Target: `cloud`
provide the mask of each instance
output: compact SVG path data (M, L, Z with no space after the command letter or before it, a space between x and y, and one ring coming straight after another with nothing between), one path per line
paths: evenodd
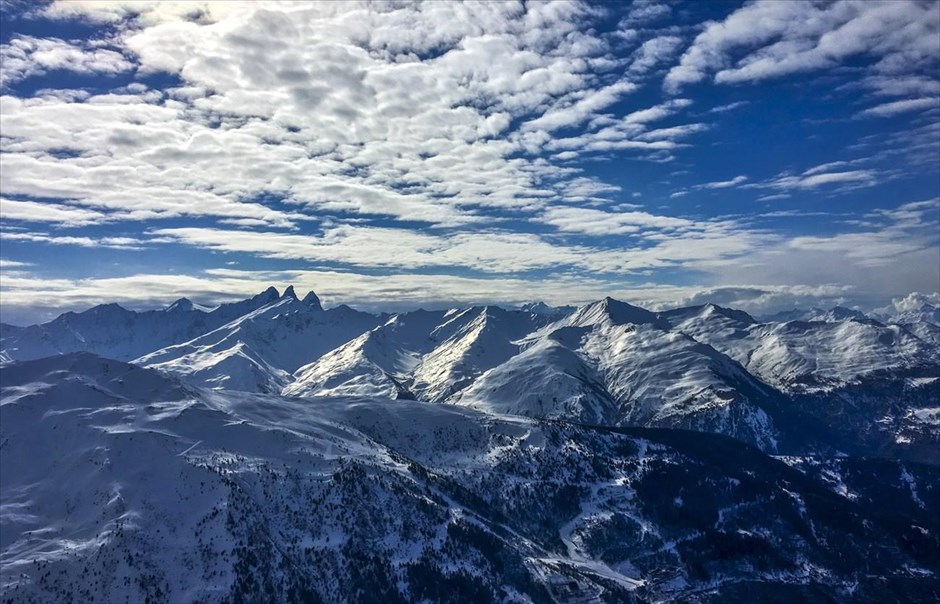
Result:
M149 90L140 83L104 95L59 89L28 99L6 96L0 100L4 161L0 184L7 198L65 199L73 206L108 215L109 220L154 220L206 216L230 224L296 229L304 222L367 216L448 227L483 223L486 207L533 212L568 195L573 180L593 180L598 190L606 184L555 162L616 149L642 157L678 148L680 140L704 128L693 124L648 133L645 123L679 112L689 101L679 99L653 108L621 105L636 84L611 76L621 64L612 58L610 40L588 27L598 10L579 3L395 4L55 2L44 9L46 17L107 23L117 32L107 47L134 64L139 76L168 71L183 83L167 90ZM563 128L571 134L570 145L558 144L552 133ZM545 151L569 155L546 159Z
M660 2L653 0L635 0L632 5L630 10L626 16L621 20L620 27L626 27L636 25L644 25L663 18L671 14L672 10L671 6L664 2Z
M518 305L537 300L557 305L590 303L608 295L656 310L713 302L757 313L774 312L800 306L829 306L845 302L852 289L846 286L796 286L792 287L740 286L703 287L640 283L632 285L574 274L557 275L547 279L487 278L428 275L396 275L382 276L323 270L283 271L246 271L231 269L216 269L192 275L141 273L120 277L77 279L46 279L27 273L5 276L0 286L3 297L2 320L22 324L50 320L61 312L84 310L96 304L116 302L137 310L161 308L184 296L209 306L250 296L273 284L280 287L293 284L298 291L316 291L327 307L346 304L368 311L405 311L417 308L446 308L463 305L488 304Z
M743 175L739 175L729 180L705 183L698 186L704 189L721 189L734 187L747 181L748 177Z
M860 112L859 115L865 117L892 117L904 113L929 109L936 109L940 108L940 97L924 97L926 98L908 99L883 103Z
M670 198L678 198L686 195L691 191L724 189L736 187L748 181L748 177L744 175L738 175L729 180L708 182L694 185L688 188L674 192L670 195Z
M675 54L679 49L683 42L682 38L670 35L654 37L646 41L634 52L629 69L630 73L636 75L643 75L665 63L671 62Z
M103 47L104 41L89 41L82 43L74 43L56 38L38 38L30 36L14 36L8 43L0 44L0 62L3 66L0 76L0 88L6 87L23 79L57 70L63 70L81 73L113 74L130 71L134 66L121 52Z
M151 233L165 240L218 251L246 253L268 258L308 261L315 264L336 263L350 266L413 269L436 267L459 268L488 273L504 273L523 272L564 266L599 272L629 272L630 258L623 252L579 245L567 245L548 241L535 234L501 231L443 234L425 233L396 228L341 225L329 228L319 237L264 231L243 231L193 227L157 229Z
M138 250L143 249L146 242L132 237L111 236L107 237L73 236L56 236L39 232L20 232L2 231L0 235L0 240L38 242L56 245L85 247L90 248L102 248L126 250Z
M617 82L608 86L595 91L591 91L575 102L568 106L549 110L537 118L527 123L525 128L541 130L548 132L562 128L580 124L592 117L599 111L617 102L621 96L636 89L636 85L628 82Z
M32 263L12 260L0 258L0 269L12 269L28 267L33 265Z
M664 229L689 228L694 226L695 222L685 219L654 215L644 212L608 212L589 208L567 207L551 207L544 213L541 220L545 223L557 227L560 231L599 235L636 233L643 229Z
M850 59L867 58L875 74L908 74L924 68L934 69L940 52L938 37L940 14L934 3L910 1L882 2L859 2L847 0L824 4L798 1L786 2L759 0L742 7L722 21L709 23L665 78L665 87L672 92L710 77L720 84L752 82L837 66Z
M738 101L730 103L711 108L708 112L711 113L725 113L749 104L749 101Z
M27 222L47 222L66 227L77 227L92 224L98 224L109 221L109 216L101 212L59 204L14 200L0 197L0 212L5 220L13 220Z
M878 171L873 169L844 170L839 169L870 163L871 158L855 159L854 160L829 162L812 167L798 174L787 172L781 173L771 178L759 181L751 181L746 175L739 175L731 179L697 184L674 192L669 196L673 198L682 197L693 191L730 189L734 188L745 189L775 189L784 193L766 195L758 198L763 201L787 198L790 191L813 191L818 189L841 193L877 185L884 181L883 175Z
M814 189L829 185L836 185L849 186L853 188L871 186L877 183L877 173L872 170L854 170L838 172L814 172L791 176L781 176L768 182L762 183L756 186L787 190L807 190Z
M817 285L839 283L854 284L854 298L864 304L903 292L940 290L940 198L868 212L863 220L845 225L839 231L812 235L799 235L783 238L749 255L745 261L729 265L716 275L722 283L756 283L770 285L783 285L790 283Z
M890 306L886 308L881 309L885 314L894 313L901 313L919 310L923 305L927 304L935 306L940 306L940 293L925 294L918 292L912 292L906 296L892 299Z

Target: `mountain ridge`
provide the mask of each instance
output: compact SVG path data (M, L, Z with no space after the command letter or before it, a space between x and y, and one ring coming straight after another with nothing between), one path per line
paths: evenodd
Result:
M554 309L534 303L515 310L490 305L374 316L342 305L324 310L315 292L299 298L291 286L280 292L272 286L250 298L205 310L183 298L164 310L137 312L115 305L99 305L83 313L68 313L40 327L5 329L0 340L0 361L6 363L82 349L172 374L194 386L317 399L337 395L414 399L545 419L562 419L607 425L678 428L729 435L773 452L832 452L843 449L940 461L933 452L931 398L940 376L940 326L929 322L885 323L843 308L780 322L759 321L746 312L711 304L654 312L608 297L579 307ZM839 420L845 397L859 398L852 419Z

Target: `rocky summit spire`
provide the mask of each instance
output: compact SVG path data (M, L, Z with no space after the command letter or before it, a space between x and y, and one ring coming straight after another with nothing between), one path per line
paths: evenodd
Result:
M322 308L320 300L314 291L310 290L303 299L303 303L319 310L322 310Z
M291 285L286 288L281 296L281 299L292 298L296 300L297 298L294 289L293 285Z
M280 294L276 288L272 286L270 287L250 299L253 302L260 302L266 304L274 301L278 299Z

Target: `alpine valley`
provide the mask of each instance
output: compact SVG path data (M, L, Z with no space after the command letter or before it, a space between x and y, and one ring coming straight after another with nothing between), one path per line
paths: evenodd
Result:
M2 602L923 602L940 600L940 311L926 302L913 311L868 313L840 307L783 313L762 319L713 304L653 312L609 297L577 308L483 306L377 315L342 306L324 309L317 295L270 288L248 300L207 308L182 298L165 309L136 312L111 303L28 327L0 325L0 551Z

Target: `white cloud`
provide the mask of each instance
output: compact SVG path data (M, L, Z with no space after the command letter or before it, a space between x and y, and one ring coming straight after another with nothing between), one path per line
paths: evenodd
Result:
M706 189L721 189L734 187L747 181L748 177L743 175L739 175L729 180L721 181L716 181L702 184L700 187Z
M12 269L28 267L33 265L32 263L12 260L0 258L0 269Z
M876 74L908 74L925 67L935 67L940 51L940 13L934 3L910 1L878 2L843 0L831 3L759 0L742 7L722 21L709 24L666 77L665 84L668 90L676 91L686 85L712 77L716 83L753 82L800 72L812 71L836 66L853 57L866 57L874 63L872 68Z
M629 69L630 74L643 75L660 66L671 61L683 42L682 38L670 35L654 37L646 41L634 52Z
M867 300L882 299L912 291L937 291L940 287L940 204L939 198L899 206L894 209L871 212L852 228L828 234L802 235L782 239L749 255L747 261L729 265L715 276L723 283L752 283L772 285L795 283L818 285L837 283L853 284L856 297Z
M782 176L757 186L787 190L796 189L805 190L814 189L829 185L848 185L852 187L863 187L877 184L877 173L872 170L853 170L838 172L816 172L792 176Z
M33 99L2 97L4 169L0 186L9 198L58 198L116 220L148 220L207 215L231 224L294 228L303 220L366 215L451 227L484 221L480 208L494 207L533 212L569 194L572 179L587 180L580 172L541 157L546 150L571 153L559 161L616 148L644 155L678 148L676 140L698 131L698 124L647 133L644 123L679 112L689 101L675 100L654 109L644 121L641 107L635 107L624 125L606 127L593 121L636 87L633 83L599 75L620 65L610 57L609 40L583 26L596 10L578 3L385 5L370 3L206 3L58 2L44 9L48 16L114 24L118 35L109 43L135 61L141 73L164 71L180 76L184 85L164 92L133 86L105 95L53 90ZM551 130L573 128L580 148L555 148ZM283 199L285 203L267 207L261 199ZM609 120L625 117L612 110ZM597 190L607 185L594 178Z
M929 109L940 109L940 97L923 97L925 98L907 99L880 104L865 110L859 113L860 116L871 117L892 117L904 113Z
M48 222L67 227L75 227L106 222L110 219L107 215L96 211L59 204L16 200L0 197L0 214L6 220L12 220L28 222Z
M121 52L101 47L101 43L89 42L78 44L55 38L39 38L28 36L15 36L7 43L0 45L0 62L4 66L0 73L0 89L26 78L56 70L64 70L83 73L113 74L133 70L133 65Z
M209 228L171 228L154 230L153 234L163 239L219 251L248 253L269 258L304 260L316 263L339 263L350 266L413 269L433 267L463 268L488 273L509 273L567 266L598 272L628 272L631 259L620 251L550 242L534 234L493 231L444 235L418 232L395 228L342 225L326 229L320 237L263 231L243 231Z
M738 101L714 107L707 112L711 113L725 113L749 104L749 101Z
M18 241L39 242L55 245L70 246L132 250L142 250L145 242L132 237L111 236L107 237L71 236L55 236L47 233L35 232L3 231L0 235L0 240Z
M636 89L636 85L628 82L617 82L608 86L595 91L591 91L572 104L564 107L552 109L526 124L527 128L550 132L562 128L580 124L592 117L599 111L617 102L621 96Z
M695 223L686 219L652 215L645 212L608 212L589 208L567 207L552 207L545 212L541 220L547 224L553 225L561 231L598 235L635 233L648 228L662 229L691 228Z

